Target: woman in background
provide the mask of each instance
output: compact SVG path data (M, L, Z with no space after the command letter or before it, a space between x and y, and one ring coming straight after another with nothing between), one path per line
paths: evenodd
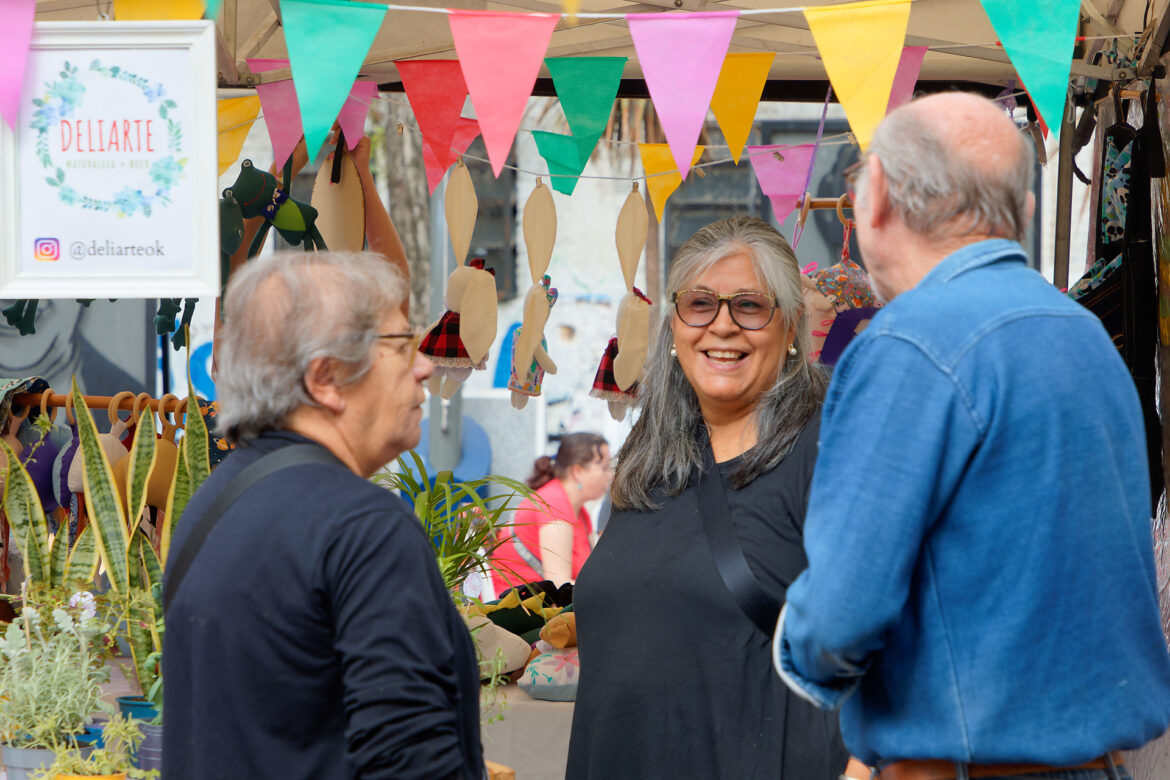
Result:
M718 221L698 231L677 251L666 290L674 306L663 313L639 389L641 412L621 450L611 493L613 515L573 590L581 671L576 700L567 770L569 780L628 778L768 778L788 780L835 780L847 763L835 713L822 713L790 692L771 667L771 634L788 586L806 566L801 533L817 449L820 409L827 381L819 367L810 366L799 267L789 244L772 226L757 219L739 217ZM743 564L740 591L746 579L773 613L749 618L725 583L726 562L718 564L707 528L730 540Z
M518 584L550 580L556 587L575 580L591 549L589 538L593 523L583 504L606 495L612 476L609 447L604 437L591 433L573 433L562 438L555 459L543 455L535 461L532 475L527 480L528 486L536 491L537 501L526 500L521 503L510 526L500 530L500 544L492 554L494 583L498 594Z

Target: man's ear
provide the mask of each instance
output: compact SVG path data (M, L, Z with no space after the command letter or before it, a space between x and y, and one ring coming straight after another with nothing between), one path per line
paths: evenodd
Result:
M337 369L337 362L333 358L323 357L313 358L306 370L304 376L304 384L309 395L314 401L322 407L336 413L342 412L345 407L345 400L341 390L341 384Z
M880 227L890 218L890 207L886 178L878 156L872 154L868 156L866 164L867 168L865 204L868 208L868 219L871 227Z
M1026 195L1025 207L1026 213L1026 223L1031 223L1034 215L1036 203L1035 197L1033 192L1029 191Z

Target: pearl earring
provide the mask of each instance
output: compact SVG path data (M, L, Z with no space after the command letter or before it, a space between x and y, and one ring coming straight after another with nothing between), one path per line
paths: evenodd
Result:
M669 353L672 358L677 358L677 353L676 346L672 344L670 348Z
M789 356L797 356L797 349L794 343L789 345L788 351Z

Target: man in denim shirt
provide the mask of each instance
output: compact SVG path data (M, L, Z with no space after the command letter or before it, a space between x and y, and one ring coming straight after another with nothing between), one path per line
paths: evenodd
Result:
M1137 748L1162 733L1170 722L1170 662L1159 623L1143 424L1136 391L1119 354L1096 317L1028 270L1020 243L1033 212L1031 147L993 102L956 92L916 101L890 114L877 130L854 185L858 241L877 290L888 303L842 355L824 406L819 455L804 531L809 568L789 587L775 640L776 667L789 686L823 709L839 708L846 746L883 780L964 778L1129 778L1116 751Z

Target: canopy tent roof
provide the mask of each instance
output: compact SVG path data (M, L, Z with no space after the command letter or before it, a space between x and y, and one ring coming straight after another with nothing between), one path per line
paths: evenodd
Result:
M917 0L913 3L905 43L909 46L930 46L921 70L920 85L942 87L957 83L1000 87L1017 76L978 0ZM706 0L581 0L579 12L615 14L615 19L562 20L555 31L546 56L627 56L622 93L628 96L643 94L640 68L623 14L632 13L766 9L836 4L828 1L740 0L713 3ZM823 99L827 79L803 14L793 12L745 16L738 19L730 52L776 52L765 99ZM244 61L252 57L283 58L287 56L280 20L279 0L224 0L218 24L220 45L219 68L221 86L248 86L289 77L289 70L276 70L253 76ZM384 90L400 89L395 59L456 59L446 14L395 10L387 14L361 71L361 77L376 79ZM1112 43L1097 36L1116 36L1124 51L1137 40L1144 65L1151 68L1167 41L1167 0L1082 0L1082 35L1089 37L1080 52ZM412 6L519 12L561 12L560 4L546 0L512 0L488 2L477 0L404 0ZM37 0L36 21L94 20L111 6L109 0ZM1073 62L1072 75L1122 81L1138 74L1132 69L1116 69L1079 60ZM539 80L534 95L552 91L547 79Z

